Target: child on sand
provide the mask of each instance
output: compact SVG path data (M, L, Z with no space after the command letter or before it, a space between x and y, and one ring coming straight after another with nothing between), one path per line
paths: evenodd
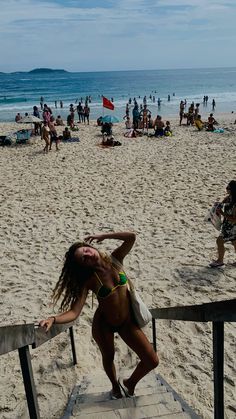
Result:
M167 136L172 136L172 131L170 126L170 122L168 121L166 121L166 125L164 129L164 135Z

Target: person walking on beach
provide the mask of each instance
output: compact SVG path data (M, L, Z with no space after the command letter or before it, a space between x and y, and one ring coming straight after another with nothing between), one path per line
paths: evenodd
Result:
M214 98L212 101L212 111L216 110L215 109L216 103Z
M89 122L90 108L88 106L87 101L84 107L84 122L85 124L87 119L87 123L89 126Z
M234 247L236 253L236 180L231 180L226 188L227 195L223 200L218 206L216 212L217 215L223 216L223 220L221 228L221 232L216 241L217 247L217 251L218 255L216 260L214 260L210 263L210 267L214 268L218 268L224 265L225 243L230 241ZM234 262L235 267L236 266L236 262Z
M179 114L180 120L179 124L181 127L182 121L184 116L185 104L183 100L181 100L179 107Z
M50 130L50 142L49 151L50 149L51 151L53 142L55 142L57 152L59 150L58 143L59 145L59 140L56 129L54 121L54 117L52 115L48 124L48 126Z
M41 96L40 99L40 104L41 110L43 110L44 100L43 96Z
M133 116L133 127L134 129L138 129L140 117L140 113L139 110L138 105L136 102L135 104L132 112Z
M45 146L43 150L44 152L48 153L50 144L50 130L48 124L48 122L46 121L44 121L41 134L41 140L42 138L45 142Z
M89 289L97 295L98 307L94 315L92 327L92 334L101 352L104 369L113 386L110 395L111 399L118 399L122 397L121 387L128 398L133 395L137 383L149 372L157 366L159 362L158 357L149 341L136 322L131 308L128 287L128 279L123 269L123 260L133 247L135 240L135 234L131 232L113 232L109 233L88 236L83 243L76 242L70 247L65 256L65 262L60 276L53 293L55 303L63 296L61 306L62 314L40 321L40 325L48 331L53 324L68 323L78 318L86 301ZM122 380L118 380L114 363L115 348L114 343L114 336L117 332L124 341L141 359L130 377ZM101 242L106 239L119 240L123 242L109 255L102 252L91 245L94 240Z
M146 128L148 132L148 114L150 114L150 110L148 109L146 104L145 104L142 110L141 110L139 115L140 115L142 127L142 128L144 132L144 128Z
M84 110L82 105L80 101L77 106L77 110L79 121L78 121L79 123L84 122Z

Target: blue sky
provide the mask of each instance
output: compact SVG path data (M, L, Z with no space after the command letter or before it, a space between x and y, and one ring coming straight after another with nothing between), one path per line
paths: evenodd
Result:
M179 68L236 66L236 56L235 52L236 38L236 0L230 0L83 0L0 0L0 71L30 70L37 67L63 68L72 71L87 71Z

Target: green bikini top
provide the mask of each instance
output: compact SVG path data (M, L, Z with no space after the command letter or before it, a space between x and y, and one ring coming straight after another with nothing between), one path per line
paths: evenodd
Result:
M96 272L95 273L96 276L101 286L100 287L98 290L97 295L98 298L105 298L109 296L112 293L119 287L126 285L128 281L128 279L126 276L125 272L121 271L118 272L119 277L119 281L114 287L110 288L104 285ZM117 280L114 281L117 282Z

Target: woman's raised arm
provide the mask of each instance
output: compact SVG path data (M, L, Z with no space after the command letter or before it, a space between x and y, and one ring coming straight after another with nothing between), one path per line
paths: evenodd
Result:
M109 232L111 233L107 233L94 235L87 236L84 241L88 241L90 244L94 239L95 241L100 242L106 239L110 239L121 240L124 242L112 252L112 256L114 256L121 264L124 258L129 252L133 246L134 242L135 242L136 236L134 232Z

